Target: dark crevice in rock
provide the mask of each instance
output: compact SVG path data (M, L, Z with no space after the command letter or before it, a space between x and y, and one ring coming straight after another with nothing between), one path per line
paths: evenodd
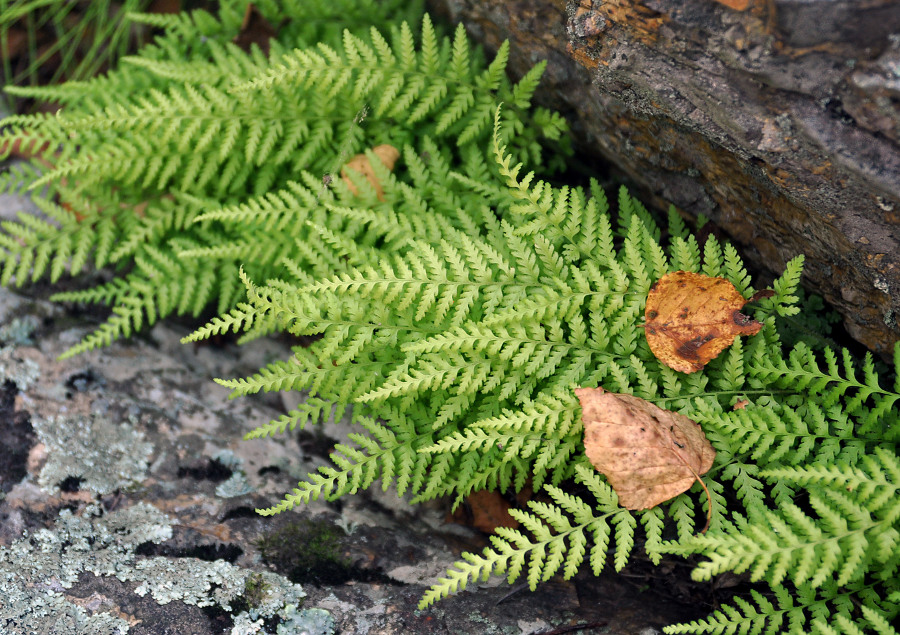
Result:
M315 431L304 430L300 430L297 435L297 442L304 454L326 458L333 452L336 441L322 433L321 429L315 429Z
M267 474L278 474L282 472L281 467L271 465L263 467L258 470L258 475L263 476Z
M264 536L257 544L264 562L293 582L302 584L309 583L326 586L340 585L350 581L379 583L397 585L397 581L387 577L379 566L365 566L365 558L352 558L348 535L326 520L303 519L290 522Z
M206 561L224 560L232 564L244 553L242 549L236 545L219 543L209 544L200 544L181 546L175 546L149 542L139 545L135 550L135 554L149 557L158 556L177 558L195 558Z
M74 476L70 475L60 482L57 485L61 492L68 493L73 493L79 491L80 486L83 479L79 476Z
M19 393L16 386L11 380L5 380L0 388L0 439L2 439L2 451L0 451L0 492L8 493L14 485L23 479L27 473L26 465L28 454L35 441L35 436L28 413L22 412L15 412L15 396Z
M204 462L199 462L192 465L178 467L177 478L191 478L197 480L209 480L215 482L221 482L231 477L233 470L216 459L209 459Z
M218 606L208 606L201 609L202 613L206 616L209 622L211 632L216 633L230 633L234 623L232 612L227 611ZM234 611L236 614L238 611Z
M89 368L73 374L68 377L64 384L66 388L80 392L85 392L99 385L103 385L103 378L95 373L92 369Z
M247 506L240 506L231 509L226 512L222 519L223 522L234 519L243 518L260 518L260 515L256 512L254 508Z

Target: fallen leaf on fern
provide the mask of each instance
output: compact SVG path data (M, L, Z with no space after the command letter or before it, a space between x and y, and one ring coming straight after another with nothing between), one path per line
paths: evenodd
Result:
M686 373L696 372L721 353L740 335L756 335L763 325L739 311L748 302L728 280L684 271L677 271L661 277L648 294L645 312L645 332L651 351L664 364L675 370Z
M347 174L348 169L355 171L363 175L373 187L380 201L385 201L383 189L366 154L362 153L354 156L341 170L342 179L354 195L358 195L358 189ZM383 144L373 148L372 152L378 157L388 170L393 170L395 164L400 155L399 151L391 145Z
M606 392L601 388L579 388L575 390L582 407L582 418L585 434L584 442L586 454L592 465L605 476L618 495L619 503L627 509L636 510L651 508L688 490L698 478L712 467L715 451L696 422L683 415L662 409L642 399L629 395Z

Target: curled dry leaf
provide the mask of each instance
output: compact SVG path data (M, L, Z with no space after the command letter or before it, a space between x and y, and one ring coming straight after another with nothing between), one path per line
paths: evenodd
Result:
M728 280L685 271L677 271L661 277L648 294L645 312L645 332L651 351L664 364L680 372L691 373L699 370L731 344L737 335L756 335L763 325L739 311L748 302Z
M651 508L684 492L712 466L716 453L698 424L684 415L662 409L642 399L629 395L605 392L602 388L580 388L575 390L582 407L582 417L585 433L585 451L592 465L603 474L616 492L622 507L634 510Z
M341 170L342 178L352 193L356 195L358 191L356 186L349 177L347 173L348 169L361 173L375 189L378 199L384 201L384 193L380 183L366 154L362 153L354 156ZM389 170L393 170L400 153L394 146L383 144L373 148L372 151Z

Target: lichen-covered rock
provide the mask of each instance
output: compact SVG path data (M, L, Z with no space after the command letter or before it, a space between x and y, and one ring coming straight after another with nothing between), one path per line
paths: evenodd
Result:
M38 482L45 490L58 491L63 483L101 495L109 494L136 484L144 478L153 446L144 440L144 434L135 428L133 419L114 423L102 415L94 414L90 416L77 415L73 417L60 416L47 419L36 417L32 419L32 425L43 447L39 451L47 457L38 477Z
M56 524L22 537L7 548L0 547L0 593L5 599L0 607L0 624L5 625L4 633L33 633L118 634L127 632L143 619L126 620L114 615L117 604L114 598L105 598L106 610L102 610L104 599L95 604L78 602L67 593L88 573L96 577L116 577L119 581L138 583L126 589L140 597L150 594L159 606L176 601L198 607L216 607L230 612L238 601L245 601L247 581L253 572L222 561L209 562L195 558L138 557L139 547L147 543L160 543L172 537L172 520L151 505L141 502L125 509L107 512L98 504L89 504L77 516L67 509L60 510ZM293 615L295 606L305 595L300 587L275 574L264 572L265 593L253 608L254 614L263 618ZM242 612L238 610L235 617L243 618Z
M511 69L520 75L542 58L549 62L539 99L568 113L584 149L606 158L642 189L644 197L663 207L670 201L693 216L704 214L727 232L756 264L777 273L793 255L806 254L806 281L839 309L852 336L874 350L888 354L900 335L900 76L900 11L895 0L748 0L741 12L714 0L568 0L430 0L431 7L464 24L474 37L495 49L503 39L511 39Z

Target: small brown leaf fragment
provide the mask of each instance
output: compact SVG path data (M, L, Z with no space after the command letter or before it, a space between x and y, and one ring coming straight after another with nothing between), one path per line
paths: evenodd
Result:
M493 534L499 526L513 529L518 528L519 524L508 511L513 507L501 494L495 491L479 490L472 493L466 497L465 504L457 508L448 519L452 522L472 527L486 533Z
M744 11L748 9L751 4L751 0L716 0L718 3L738 11Z
M747 302L755 302L765 298L769 298L775 296L775 291L772 289L764 289L754 293L752 297Z
M582 407L582 420L585 432L584 442L586 454L592 465L605 476L617 494L621 505L627 509L636 510L651 508L684 492L712 466L716 453L698 424L684 415L662 409L642 399L629 395L605 392L602 388L580 388L575 390Z
M747 302L728 280L685 271L677 271L661 277L648 294L645 312L645 332L651 351L664 364L680 372L691 373L699 370L731 344L738 335L755 335L763 325L739 311Z
M358 189L346 173L348 169L361 173L375 189L378 199L384 201L384 193L380 183L366 154L360 153L351 158L341 171L342 179L354 195L358 195ZM394 146L383 144L373 148L372 151L389 170L393 170L400 153Z
M270 40L277 36L277 30L263 15L253 3L248 3L240 29L232 41L245 52L250 53L253 44L257 45L264 54L268 55L270 47Z

